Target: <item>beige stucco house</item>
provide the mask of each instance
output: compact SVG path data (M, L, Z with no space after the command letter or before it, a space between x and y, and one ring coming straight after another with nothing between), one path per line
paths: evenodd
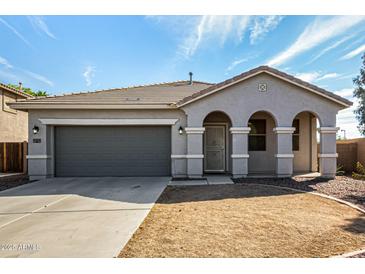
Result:
M279 177L288 177L294 174L318 171L325 177L334 177L336 172L336 116L339 110L352 106L351 102L330 92L272 68L265 66L261 66L217 84L206 83L192 80L74 94L27 100L9 103L14 110L27 110L29 114L29 173L32 178L40 178L56 176L152 176L201 177L208 173L223 173L230 174L234 177L243 177L253 175L269 175ZM317 133L320 138L319 152L317 148Z
M1 107L0 114L0 143L7 142L22 142L28 140L28 113L25 111L19 111L9 107L7 103L15 102L15 101L23 99L32 98L32 96L23 92L19 92L19 91L8 86L0 83L0 103Z

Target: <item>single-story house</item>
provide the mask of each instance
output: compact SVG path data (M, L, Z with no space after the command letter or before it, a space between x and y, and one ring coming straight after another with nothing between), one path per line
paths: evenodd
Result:
M352 102L323 89L268 66L260 66L217 84L194 81L190 76L190 80L72 94L18 101L9 104L13 109L29 111L29 174L31 178L41 178L57 176L152 176L201 177L208 173L223 173L230 174L234 177L244 177L251 174L265 174L280 177L289 177L296 173L319 171L323 176L334 177L336 172L336 115L338 111L351 106ZM317 125L321 144L317 150Z

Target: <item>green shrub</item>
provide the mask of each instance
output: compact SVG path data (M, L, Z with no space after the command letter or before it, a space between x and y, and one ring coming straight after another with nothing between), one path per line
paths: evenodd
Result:
M365 180L365 169L363 165L359 162L357 162L355 170L356 171L352 173L352 177L355 179L361 180Z

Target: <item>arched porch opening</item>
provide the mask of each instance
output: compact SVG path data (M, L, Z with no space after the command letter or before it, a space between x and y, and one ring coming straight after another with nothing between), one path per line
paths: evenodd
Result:
M215 111L208 114L205 118L203 122L203 126L205 129L203 139L203 143L204 163L203 167L204 173L230 173L232 164L231 163L231 157L228 156L231 155L231 136L229 130L232 125L230 117L225 113L221 111Z
M310 111L302 111L295 116L292 122L292 126L295 130L292 135L292 149L294 157L293 160L293 174L302 174L318 172L319 170L319 162L318 158L319 150L320 135L317 130L320 126L320 120L317 114Z
M275 157L277 142L275 134L273 130L276 126L276 120L274 116L270 113L266 111L258 111L251 115L248 122L247 126L251 129L249 133L248 140L248 152L249 156L248 161L248 174L252 176L253 175L271 175L275 174L276 170L276 161Z

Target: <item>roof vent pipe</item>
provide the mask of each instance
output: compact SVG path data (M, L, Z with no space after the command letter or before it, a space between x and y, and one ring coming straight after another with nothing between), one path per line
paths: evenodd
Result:
M22 82L19 82L19 91L22 92L23 91Z
M191 72L189 72L189 85L192 85L193 84L193 80L192 79L193 73Z

